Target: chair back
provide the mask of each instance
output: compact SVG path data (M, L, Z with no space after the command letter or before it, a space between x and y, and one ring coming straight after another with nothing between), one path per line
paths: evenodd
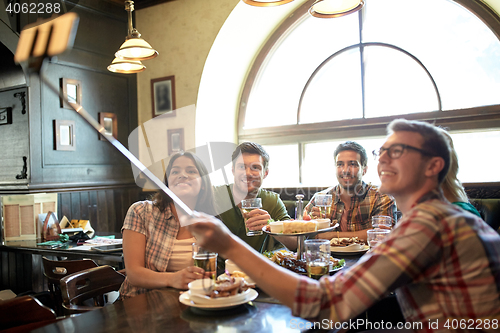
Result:
M57 315L63 315L64 313L62 296L60 286L60 279L66 276L77 272L99 266L94 261L89 259L77 260L63 260L59 261L55 260L51 260L45 257L42 258L44 269L44 274L47 279L50 293L54 302Z
M104 294L114 291L118 291L125 278L124 275L114 270L111 266L105 265L92 268L69 275L61 279L61 289L63 301L63 306L68 314L80 313L96 309L105 305L106 301ZM85 301L93 299L93 306L88 305Z
M51 309L45 306L39 301L37 299L30 296L23 296L5 300L0 302L0 329L5 330L10 329L9 332L26 332L31 330L51 323L56 321L56 313Z

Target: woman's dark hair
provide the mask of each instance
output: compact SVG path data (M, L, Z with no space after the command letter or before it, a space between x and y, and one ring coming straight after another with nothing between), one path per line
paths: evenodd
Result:
M214 197L213 190L208 171L203 162L198 156L190 152L184 152L182 151L173 155L172 155L167 166L164 178L164 182L167 187L169 186L168 181L168 176L176 159L182 156L188 157L192 160L200 175L202 182L202 184L195 209L197 211L213 215L216 214L214 203ZM174 201L161 190L154 194L152 200L158 209L163 212L169 204Z

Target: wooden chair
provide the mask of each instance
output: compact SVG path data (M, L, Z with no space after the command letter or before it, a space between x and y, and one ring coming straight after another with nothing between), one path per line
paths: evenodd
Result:
M45 306L39 301L37 299L30 296L23 296L5 300L0 302L0 329L4 332L27 332L32 330L49 324L57 321L55 312L51 309Z
M67 314L73 314L85 312L97 309L104 306L106 302L104 294L114 291L118 291L125 278L124 275L116 271L111 267L107 265L92 268L69 275L61 279L61 287L63 302L63 306ZM86 305L84 302L93 298L93 306Z
M57 315L64 315L64 310L62 305L63 301L60 286L60 279L66 276L77 272L99 266L94 261L89 259L77 260L60 260L62 261L51 260L45 257L42 258L44 269L44 274L48 281L49 290L55 305L55 310Z

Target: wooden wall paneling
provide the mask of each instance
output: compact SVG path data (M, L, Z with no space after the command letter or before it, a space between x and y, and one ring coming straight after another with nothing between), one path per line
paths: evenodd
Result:
M106 193L107 213L104 223L108 226L107 232L116 232L115 228L116 218L115 199L114 201L115 193L113 190L107 190Z
M123 210L128 208L124 208L127 204L128 200L128 194L132 190L128 190L120 189L115 191L114 204L115 210L115 214L113 226L113 230L115 230L115 232L118 232L123 224Z
M98 217L97 196L97 191L90 191L89 194L89 219L95 231L100 230L95 228L99 227L98 226Z
M71 200L70 193L66 192L64 192L58 194L58 201L59 205L58 210L58 218L61 218L60 219L64 216L65 216L69 219L71 219Z
M9 270L8 272L9 264L9 256L8 252L1 252L0 255L0 290L8 289L9 283Z
M8 255L8 285L11 286L10 288L13 292L17 294L18 293L17 289L18 291L17 285L18 287L17 279L16 258L16 254L13 252L9 252Z
M81 192L80 199L80 219L85 220L91 220L89 219L90 213L90 209L89 198L90 192Z
M75 219L80 220L81 212L80 208L81 200L80 200L82 192L73 192L70 194L71 200L71 211L70 216L71 214L71 219Z
M16 251L2 251L0 255L1 260L0 271L1 280L0 283L0 290L6 289L10 289L17 294L30 291L39 292L46 290L46 288L42 268L41 256L32 256L31 254L15 252Z
M16 287L16 291L13 291L17 294L22 292L31 290L31 284L26 284L26 280L28 276L31 283L31 273L25 274L26 259L26 255L19 253L13 253L15 257L13 264L15 268L15 273ZM31 254L30 256L30 262L31 260Z
M28 139L29 133L29 121L27 109L23 107L22 99L27 104L28 97L26 88L21 88L0 92L0 109L5 112L6 108L10 107L12 110L12 124L2 124L0 128L0 140L2 143L2 157L0 160L0 183L24 184L28 183L28 179L30 175L29 143ZM26 163L26 175L23 174L24 162L23 156L27 158Z
M42 255L28 255L31 259L31 263L30 272L26 272L32 275L32 291L39 292L43 291L48 290L48 286L45 278L43 274L43 270Z
M95 227L99 228L94 230L99 230L105 232L109 232L109 228L107 227L108 205L107 207L106 196L106 191L102 190L99 190L97 194L97 199L99 203L97 213L97 226Z

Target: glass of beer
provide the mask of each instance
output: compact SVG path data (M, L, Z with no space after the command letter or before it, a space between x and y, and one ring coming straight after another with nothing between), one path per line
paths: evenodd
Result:
M201 247L194 242L192 245L192 255L194 266L199 267L203 269L207 272L212 272L212 278L215 278L216 274L217 253L206 250Z
M307 268L308 276L311 278L318 280L323 276L329 274L330 258L330 241L327 239L312 239L304 241L305 249L305 256Z
M330 218L331 212L331 207L333 200L332 195L330 194L317 194L315 197L315 206L319 207L320 209L321 217L319 218Z
M381 243L389 236L390 232L390 230L386 229L371 229L367 230L367 238L368 244L370 248L370 251L372 251L374 247L378 246Z
M250 199L245 199L241 201L242 213L243 214L246 231L246 235L249 236L263 235L263 230L251 230L247 227L246 222L248 219L245 215L255 209L259 209L262 208L262 203L261 198L254 198Z
M378 215L377 215L372 217L372 227L376 229L378 228L381 229L392 229L392 219L390 216Z

